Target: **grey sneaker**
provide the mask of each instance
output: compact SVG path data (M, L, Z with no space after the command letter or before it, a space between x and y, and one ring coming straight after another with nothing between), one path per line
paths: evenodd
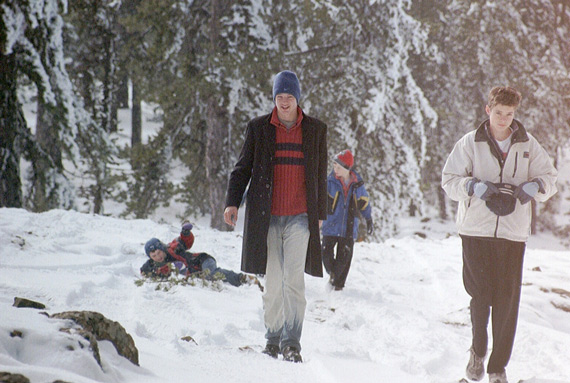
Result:
M474 381L478 381L482 380L485 374L484 361L485 357L479 357L471 347L470 349L470 358L468 364L466 368L466 372L467 378Z
M508 383L507 379L506 372L502 371L504 372L498 373L490 373L489 376L489 383Z

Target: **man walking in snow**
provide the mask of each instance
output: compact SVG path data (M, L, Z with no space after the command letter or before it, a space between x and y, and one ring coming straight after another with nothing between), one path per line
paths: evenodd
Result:
M237 220L239 207L248 183L242 253L242 270L250 273L266 274L266 285L263 300L267 344L264 353L276 358L281 351L286 361L302 362L300 341L306 306L304 276L304 271L311 275L322 277L322 264L319 227L322 220L326 219L326 179L327 165L326 124L305 114L298 105L301 93L297 75L290 71L283 71L276 75L273 86L273 98L275 106L271 113L251 120L248 125L242 150L229 180L224 217L225 223L234 226Z
M479 381L485 376L484 360L487 352L488 339L487 328L492 308L493 346L487 368L490 383L507 383L505 368L511 356L516 329L521 289L523 263L526 241L530 233L531 215L531 200L543 202L556 193L557 172L545 150L514 116L521 99L520 93L511 87L494 87L489 94L485 112L490 116L477 129L468 133L457 142L447 160L442 173L442 186L450 198L458 202L457 224L463 247L463 279L466 290L471 297L470 305L473 339L466 371L469 379Z

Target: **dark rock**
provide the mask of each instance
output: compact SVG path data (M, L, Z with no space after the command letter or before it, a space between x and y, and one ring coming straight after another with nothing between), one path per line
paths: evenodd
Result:
M14 374L7 372L0 372L0 382L3 383L30 383L30 380L26 377L20 374Z
M44 304L29 300L24 298L16 297L15 296L13 305L14 307L23 308L30 308L41 309L45 309L46 307Z
M133 339L119 323L106 318L100 313L89 311L70 311L51 315L52 318L64 319L68 319L73 321L80 326L87 332L92 333L96 340L108 340L113 344L118 354L126 358L134 364L139 365L138 349L136 347ZM84 338L88 334L83 334Z

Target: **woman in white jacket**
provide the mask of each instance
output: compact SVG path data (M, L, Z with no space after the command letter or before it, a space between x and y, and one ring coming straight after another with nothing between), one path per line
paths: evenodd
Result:
M467 377L472 380L481 380L485 374L484 362L488 342L487 327L492 307L493 348L487 367L490 383L507 383L505 368L511 356L517 322L521 288L523 260L526 242L530 233L531 213L531 199L543 202L556 193L557 172L549 156L534 137L528 133L520 122L513 118L521 99L521 94L511 87L495 87L490 91L486 111L489 116L477 129L468 133L457 142L447 160L442 173L442 186L449 197L458 202L457 224L463 247L463 279L466 290L471 297L470 305L473 337L470 360L467 366Z

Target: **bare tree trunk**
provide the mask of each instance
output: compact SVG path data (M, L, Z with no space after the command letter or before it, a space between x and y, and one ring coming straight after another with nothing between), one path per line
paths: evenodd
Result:
M139 169L140 165L138 157L140 148L142 143L142 114L139 87L134 81L132 85L132 90L131 131L131 167L134 169Z
M17 94L17 73L15 59L13 55L8 56L0 53L0 88L2 88L2 92L0 92L0 207L12 207L21 208L23 203L19 165L20 155L18 141L24 141L18 135L18 130L25 130L25 121L18 103Z
M445 191L440 187L437 188L437 193L439 209L439 215L442 220L446 220L448 217L446 204L446 200Z
M227 181L227 172L225 159L227 150L225 150L228 144L228 127L227 111L223 103L223 97L212 93L207 100L206 156L206 172L209 194L209 201L211 213L211 219L210 226L221 231L228 231L232 228L224 224L223 216L223 212L225 205L225 193ZM210 35L210 57L216 55L220 32L220 16L222 4L217 0L212 0L210 4L210 27L209 31ZM211 61L208 66L210 71L214 72L214 65Z
M63 167L61 145L58 135L59 130L53 119L53 113L49 110L49 106L44 104L43 97L39 96L37 102L36 139L45 154L36 158L32 158L33 172L31 182L31 189L29 202L33 211L40 212L62 207L57 193L58 185L52 183L55 172L59 172Z
M107 132L116 132L117 130L116 95L116 86L115 84L116 80L115 45L112 34L105 37L104 41L105 49L103 89L103 123Z
M93 214L103 214L104 190L101 180L105 179L106 166L103 166L102 171L95 172L96 184L92 186L94 187L93 194Z
M131 115L132 119L131 126L132 131L131 142L131 147L134 147L142 142L142 115L140 94L139 89L137 84L133 82L132 87L132 108Z
M120 76L120 80L118 84L117 90L116 101L118 108L128 108L128 76L125 71L123 71L123 75Z
M227 180L224 157L224 149L227 143L227 120L225 117L225 110L219 106L215 96L211 96L208 103L206 142L206 176L208 181L209 199L211 214L211 218L210 227L227 232L228 229L223 220L223 212L225 205L225 193Z

